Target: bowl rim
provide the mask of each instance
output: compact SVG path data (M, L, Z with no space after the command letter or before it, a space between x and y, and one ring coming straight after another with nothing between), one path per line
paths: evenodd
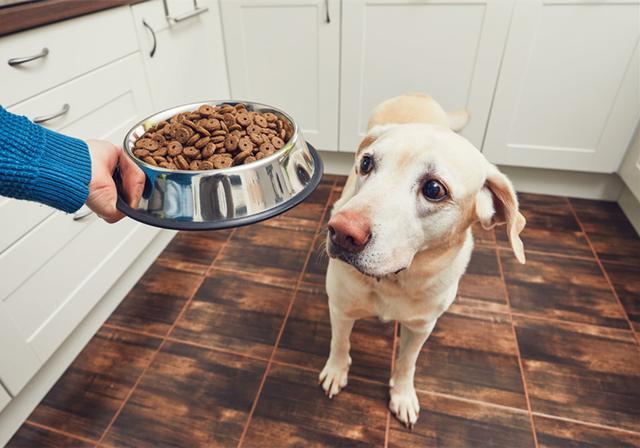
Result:
M230 173L229 174L251 170L260 166L268 165L273 161L285 156L291 152L300 138L300 134L298 125L294 119L288 114L280 109L270 105L253 101L249 101L234 99L226 100L208 100L186 103L161 110L147 116L133 125L126 133L123 140L123 150L133 162L147 169L156 171L162 173L172 173L185 175L192 175ZM174 115L202 105L212 105L216 106L225 104L234 105L241 103L262 108L269 109L282 115L293 125L293 134L283 147L272 154L249 164L209 170L192 170L170 169L152 165L136 157L132 151L134 139L132 137L133 132L140 126L143 126L145 122L150 120L160 115L175 109L185 109L176 111ZM302 138L303 145L307 145L306 141Z

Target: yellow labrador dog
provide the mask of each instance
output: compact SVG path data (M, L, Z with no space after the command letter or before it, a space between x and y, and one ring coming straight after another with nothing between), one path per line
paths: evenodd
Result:
M510 181L467 140L454 132L463 128L469 118L466 112L447 114L433 98L418 93L390 99L377 106L370 117L367 135L358 148L354 167L347 181L341 198L335 203L328 226L327 248L330 258L326 280L332 331L330 355L318 378L329 399L346 386L350 362L350 333L356 319L375 316L385 321L398 320L401 326L399 353L390 381L390 409L406 426L413 426L417 419L420 407L414 387L415 364L419 353L439 318L448 308L456 296L459 280L465 271L473 249L471 226L478 221L485 229L504 223L512 249L520 263L526 262L520 235L526 221L519 212L517 198Z

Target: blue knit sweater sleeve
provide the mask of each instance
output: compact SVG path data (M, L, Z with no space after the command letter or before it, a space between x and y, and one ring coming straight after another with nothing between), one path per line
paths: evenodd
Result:
M87 199L89 183L91 179L91 161L87 145L83 141L60 134L33 123L25 117L12 114L0 107L0 195L39 202L67 212L73 212L80 208Z

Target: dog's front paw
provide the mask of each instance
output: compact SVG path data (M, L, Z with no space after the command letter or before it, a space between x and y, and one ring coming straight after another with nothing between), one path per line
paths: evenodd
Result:
M330 399L339 393L341 389L347 385L348 373L349 367L352 359L348 358L347 362L338 362L329 358L319 376L319 380L325 393Z
M417 395L413 385L396 386L391 388L390 395L391 397L389 405L390 410L398 419L402 423L409 428L413 428L418 418L420 407Z

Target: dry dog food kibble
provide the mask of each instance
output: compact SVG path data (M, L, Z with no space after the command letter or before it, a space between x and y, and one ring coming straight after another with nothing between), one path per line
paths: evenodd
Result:
M293 130L291 123L270 112L264 113L247 110L244 104L239 103L235 105L226 104L221 106L201 105L196 111L179 113L166 121L162 121L150 128L135 142L133 153L136 157L151 165L169 169L194 170L210 170L251 163L268 156L283 148L292 136Z

